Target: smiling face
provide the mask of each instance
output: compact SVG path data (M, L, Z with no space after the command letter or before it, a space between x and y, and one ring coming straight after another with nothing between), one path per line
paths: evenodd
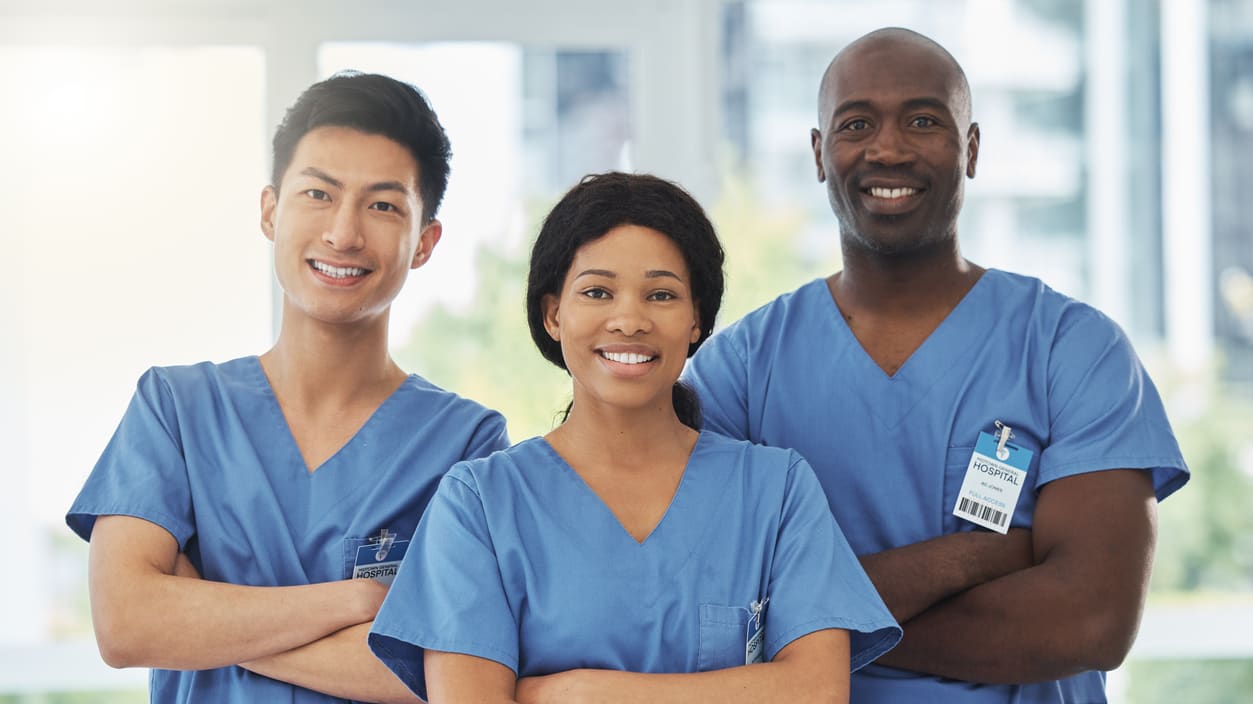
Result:
M422 226L417 165L408 149L390 139L342 127L318 127L302 137L278 189L267 187L262 194L262 230L274 242L276 274L285 294L284 317L302 316L328 323L354 323L384 320L390 305L402 287L408 272L426 262L442 231L438 220Z
M701 332L687 266L680 250L668 236L649 228L624 224L581 246L576 252L559 295L543 297L544 327L559 344L574 385L574 410L598 405L620 410L672 408L672 388L681 373L690 346L700 338Z
M845 245L881 254L909 253L956 240L956 219L961 207L965 177L974 177L979 141L978 126L970 122L969 92L958 66L946 52L922 37L896 30L871 34L843 50L826 73L820 97L820 129L812 130L811 139L819 181L826 182L830 204L840 223Z

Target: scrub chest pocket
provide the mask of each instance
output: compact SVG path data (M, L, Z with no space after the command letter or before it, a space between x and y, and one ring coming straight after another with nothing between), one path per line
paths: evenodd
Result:
M750 618L750 610L744 607L707 604L701 604L700 609L700 633L698 653L698 671L707 671L739 666L746 664L746 649L748 645L748 630Z

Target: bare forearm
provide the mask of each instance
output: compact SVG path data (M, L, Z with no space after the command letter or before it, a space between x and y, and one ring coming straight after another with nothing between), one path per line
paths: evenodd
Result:
M374 657L367 645L367 637L371 623L367 622L347 628L298 648L240 664L246 669L258 674L336 697L364 702L397 703L421 702L381 661Z
M93 624L103 659L113 667L141 666L174 669L210 669L293 649L343 628L373 619L387 588L368 579L282 587L253 587L201 580L190 562L180 554L174 537L160 526L135 517L112 515L96 519L89 551L89 586Z
M810 681L798 680L794 672L782 663L762 663L716 671L684 674L644 674L614 671L587 671L588 685L597 693L584 701L595 701L607 704L682 704L694 701L715 701L730 704L760 704L764 702L848 702L847 686L841 691L833 682L826 686Z
M1129 470L1108 470L1057 480L1043 487L1037 507L1033 532L1037 565L971 589L940 604L904 624L904 639L880 663L967 681L994 683L1024 683L1058 679L1089 670L1111 670L1120 664L1134 641L1147 591L1156 531L1156 503L1147 473Z
M1041 566L976 587L929 610L904 625L904 639L878 663L965 681L1001 684L1038 682L1068 677L1090 669L1113 669L1125 652L1125 647L1110 642L1110 633L1124 629L1110 623L1111 610L1094 610L1083 594L1082 583L1072 582L1052 566Z
M143 666L176 669L205 669L229 665L296 648L372 615L354 612L354 605L361 602L355 585L349 581L287 587L249 587L157 574L127 580L127 587L93 590L93 619L104 660L115 667Z
M983 583L1032 566L1032 551L1029 531L1016 529L1005 535L980 531L953 534L861 557L862 565L894 617L901 623L907 622L947 598Z
M798 702L847 703L849 694L849 640L847 631L829 630L810 634L784 648L774 661L713 671L681 674L646 674L606 670L577 670L546 677L519 680L516 693L519 704L544 704L560 702L596 702L600 704L682 704L695 701L755 704L766 702L794 703Z

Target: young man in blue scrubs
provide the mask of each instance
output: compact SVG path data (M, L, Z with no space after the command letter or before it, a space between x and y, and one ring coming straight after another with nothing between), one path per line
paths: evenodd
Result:
M838 54L822 78L818 127L811 136L818 181L824 182L841 231L844 270L783 295L712 338L693 359L686 376L702 398L708 428L766 444L795 448L813 465L839 523L905 634L897 648L852 677L853 702L1105 702L1103 671L1118 667L1133 642L1143 606L1155 542L1156 505L1189 477L1157 392L1120 328L1093 308L1056 293L1037 279L980 267L961 257L956 228L965 179L975 175L980 139L964 74L950 54L932 41L908 30L886 29L861 37Z
M261 229L274 244L275 273L284 292L281 330L274 346L263 354L222 363L152 369L144 374L122 422L66 518L72 530L91 542L89 571L93 621L102 656L111 666L150 666L153 702L247 702L414 701L410 692L367 650L366 634L437 481L452 464L508 446L502 416L402 371L387 353L389 309L409 273L427 262L442 233L435 214L447 183L449 143L435 115L416 88L383 76L345 73L311 86L289 110L275 136L272 182L261 195Z

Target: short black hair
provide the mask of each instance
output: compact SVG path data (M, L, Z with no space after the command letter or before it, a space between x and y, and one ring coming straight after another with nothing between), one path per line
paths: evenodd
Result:
M344 127L388 138L407 148L417 164L419 191L423 206L422 225L434 218L447 187L451 149L447 135L423 93L415 86L383 75L362 73L357 71L342 71L307 88L287 111L273 138L273 160L271 184L277 190L299 142L308 132L323 126Z
M532 339L543 356L558 367L568 370L563 357L560 343L552 339L544 325L544 296L560 295L566 276L578 249L621 225L634 225L654 230L673 240L682 254L690 276L692 295L699 315L700 337L689 346L688 357L692 355L712 332L724 291L724 252L713 226L698 202L679 185L652 175L610 172L586 176L563 196L546 218L532 248L526 298L527 316ZM675 399L677 412L684 423L696 429L700 426L699 407L690 391L676 383Z

